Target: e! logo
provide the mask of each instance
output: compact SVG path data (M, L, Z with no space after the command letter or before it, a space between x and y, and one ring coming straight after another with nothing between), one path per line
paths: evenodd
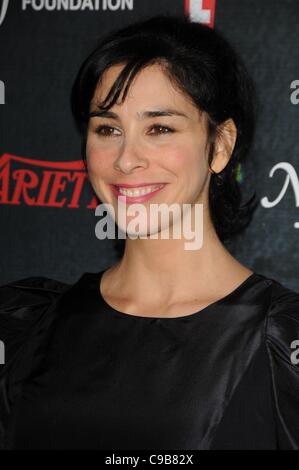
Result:
M197 22L206 24L211 27L215 26L214 25L214 21L216 4L216 0L185 0L185 12L187 16L189 16L192 22Z

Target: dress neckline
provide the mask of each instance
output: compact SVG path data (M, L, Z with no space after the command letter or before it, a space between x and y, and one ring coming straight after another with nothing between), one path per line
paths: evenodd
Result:
M264 280L265 276L256 272L251 274L234 289L229 293L223 297L201 309L187 315L171 317L145 316L123 312L115 308L105 300L100 289L101 280L103 275L106 270L103 270L95 274L95 281L96 297L100 304L105 305L105 309L113 313L118 317L135 319L141 321L159 321L168 322L189 321L198 317L202 317L206 312L231 300L247 288L259 280Z

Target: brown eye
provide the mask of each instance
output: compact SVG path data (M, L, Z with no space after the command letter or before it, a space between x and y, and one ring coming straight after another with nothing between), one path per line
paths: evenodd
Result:
M167 134L175 132L173 131L175 130L169 127L157 124L151 127L151 130L155 130L149 134Z
M118 130L114 128L115 127L101 125L96 128L96 133L101 136L103 137L107 137L121 135L119 134L115 134L114 131Z

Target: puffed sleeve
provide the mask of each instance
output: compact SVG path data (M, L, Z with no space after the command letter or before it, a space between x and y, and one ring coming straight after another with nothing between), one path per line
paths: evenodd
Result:
M271 303L267 317L265 336L271 374L273 398L273 409L276 422L277 438L277 448L283 450L299 450L299 294L283 285L278 282L274 282L273 286Z
M0 360L0 449L9 449L9 425L11 421L13 406L18 395L21 383L30 369L35 352L42 337L42 331L46 330L47 324L51 318L50 311L58 297L70 286L62 282L44 277L29 277L0 286L0 345L1 349Z
M29 277L0 286L0 339L5 347L5 365L9 363L12 359L13 353L23 337L27 335L33 325L38 319L44 311L55 299L68 285L62 282L44 277Z

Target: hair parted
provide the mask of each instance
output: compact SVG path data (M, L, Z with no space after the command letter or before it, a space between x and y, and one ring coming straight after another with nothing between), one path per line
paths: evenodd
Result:
M248 154L253 139L255 126L255 91L254 84L241 58L219 31L202 24L193 22L186 16L180 17L160 15L143 20L109 33L100 39L97 46L81 65L71 91L71 107L74 118L82 137L82 154L85 161L86 136L91 102L96 88L106 70L113 65L125 65L100 107L108 109L114 105L123 91L122 102L124 101L133 79L144 67L154 64L160 64L171 83L187 97L201 111L206 113L208 120L209 155L208 164L212 163L217 135L219 135L220 125L230 118L234 121L237 131L237 137L230 160L220 173L212 173L209 190L209 205L212 222L221 241L225 241L244 230L250 222L257 204L255 191L246 204L242 205L242 194L240 183L236 177L241 164Z

